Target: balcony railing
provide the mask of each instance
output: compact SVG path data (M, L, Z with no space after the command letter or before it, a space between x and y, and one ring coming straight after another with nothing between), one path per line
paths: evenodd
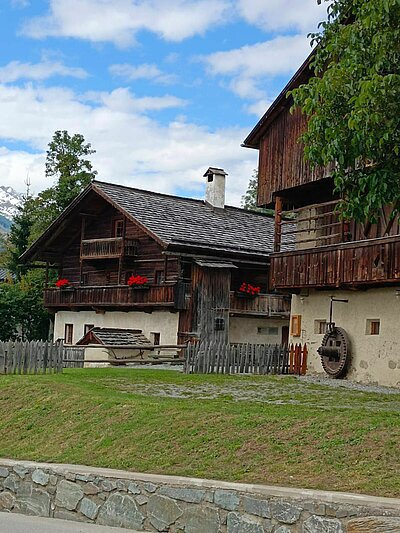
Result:
M276 254L271 257L271 284L276 289L298 289L316 287L336 287L377 286L385 284L396 283L400 282L400 235L352 242Z
M97 259L118 258L124 256L136 256L137 242L133 239L128 239L121 237L116 237L114 238L98 239L82 240L81 245L81 259Z
M290 313L291 297L286 295L264 294L260 294L252 298L235 292L231 292L230 297L230 313L237 315L252 315L268 317L280 317L289 318Z
M44 305L49 308L118 308L169 307L182 308L184 304L184 298L182 299L182 289L179 283L172 285L154 285L144 288L133 288L126 285L71 287L65 289L49 288L44 291Z

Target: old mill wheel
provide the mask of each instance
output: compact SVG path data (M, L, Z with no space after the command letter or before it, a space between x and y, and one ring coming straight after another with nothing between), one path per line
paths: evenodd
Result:
M335 378L339 378L344 377L350 364L351 354L351 348L349 339L344 329L339 327L334 327L332 330L327 332L324 336L321 347L317 350L321 357L321 362L324 369L327 374Z

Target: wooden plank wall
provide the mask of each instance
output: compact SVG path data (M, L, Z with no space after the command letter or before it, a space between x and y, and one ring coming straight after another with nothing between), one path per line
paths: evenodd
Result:
M194 264L193 268L192 279L193 319L192 323L196 330L200 341L204 339L226 343L229 339L229 318L231 271L228 269L214 268L204 268ZM218 317L224 320L224 329L219 331L215 330L215 321Z
M129 220L126 220L126 237L134 239L138 242L137 257L127 257L123 259L121 273L121 283L125 283L132 272L148 277L150 283L154 283L156 269L166 272L166 282L173 283L178 279L178 259L170 256L167 261L162 253L162 248L155 240L150 237L138 226ZM113 259L84 261L82 271L86 285L118 285L119 259ZM121 219L122 215L112 206L107 206L99 216L88 218L84 229L84 239L111 238L115 219ZM62 263L61 277L66 278L72 283L79 284L80 278L80 245L81 235L79 234L64 252Z
M320 248L276 255L271 257L271 283L276 289L293 288L324 287L332 287L364 285L372 285L376 286L400 281L400 237L387 237L389 238Z
M198 343L189 343L185 349L185 365L184 369L186 373L202 373L207 374L211 373L234 374L292 374L302 375L306 374L308 350L307 345L293 344L289 347L285 345L259 344L225 344L221 342L208 342Z
M309 163L304 160L304 146L298 142L300 135L305 131L307 122L306 118L298 109L291 115L290 110L290 102L280 113L268 129L260 144L259 161L259 174L258 205L267 205L272 203L272 196L274 192L282 191L289 188L296 187L321 179L327 175L328 171L323 168L313 169Z

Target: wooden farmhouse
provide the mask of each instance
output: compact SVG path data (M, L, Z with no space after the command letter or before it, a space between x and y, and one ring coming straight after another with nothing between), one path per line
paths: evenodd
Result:
M309 57L244 141L245 146L259 150L259 175L258 202L260 206L275 207L275 224L274 253L271 258L270 277L270 288L292 294L290 342L307 342L309 349L309 371L326 372L335 377L349 376L353 380L396 386L400 386L400 229L399 218L391 217L391 205L382 209L376 224L367 220L363 223L341 220L335 212L335 206L338 200L328 168L312 168L304 159L303 146L297 141L307 125L305 116L298 110L292 114L290 110L293 101L285 96L288 91L306 82L310 78ZM281 238L284 228L296 222L296 228L289 231L296 240L295 250L285 251L282 247Z
M42 262L59 269L59 279L67 280L65 287L47 287L44 293L44 306L54 314L54 339L63 338L66 344L75 344L93 328L113 328L139 331L154 345L181 345L192 339L223 342L279 343L287 341L289 328L290 296L271 293L268 278L270 255L273 249L274 233L274 220L266 215L225 205L225 171L211 167L206 173L206 201L166 195L98 181L92 182L70 205L21 258L26 262ZM133 276L146 278L147 282L140 285L128 285ZM248 285L259 290L247 292Z

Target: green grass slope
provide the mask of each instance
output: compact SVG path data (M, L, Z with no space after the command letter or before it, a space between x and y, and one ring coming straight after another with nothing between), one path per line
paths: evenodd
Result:
M90 369L86 370L67 370L61 375L15 376L0 376L0 456L19 459L83 464L126 469L137 471L309 488L358 492L390 496L400 496L399 450L400 446L400 394L377 394L307 384L290 377L238 376L188 376L170 371L119 369Z

